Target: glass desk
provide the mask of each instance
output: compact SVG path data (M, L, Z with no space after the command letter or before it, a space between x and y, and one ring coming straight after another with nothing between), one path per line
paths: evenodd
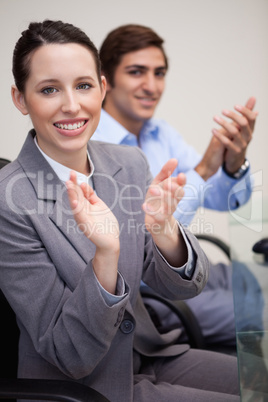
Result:
M268 238L268 202L253 198L244 207L234 212L230 210L230 237L231 251L233 266L233 288L236 328L236 332L238 363L241 397L241 401L246 402L263 402L268 401L268 258L265 258L263 254L257 254L252 251L253 244L264 238Z

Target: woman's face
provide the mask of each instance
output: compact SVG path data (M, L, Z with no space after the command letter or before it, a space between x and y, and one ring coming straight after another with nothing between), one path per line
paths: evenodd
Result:
M80 151L86 149L87 143L97 127L99 121L102 102L105 95L106 81L102 76L102 86L99 82L94 59L91 53L87 48L75 43L68 44L50 44L41 47L32 54L30 65L30 74L26 83L24 95L13 86L12 93L14 103L23 114L29 114L36 132L39 146L47 155L61 163L63 163L68 154L75 155L81 155Z

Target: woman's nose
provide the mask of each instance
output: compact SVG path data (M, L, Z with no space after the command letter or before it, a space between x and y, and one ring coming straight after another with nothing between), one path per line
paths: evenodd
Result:
M76 114L80 111L81 107L79 102L75 94L71 93L67 93L69 94L65 94L64 97L62 106L62 110L64 113L73 114L75 115Z

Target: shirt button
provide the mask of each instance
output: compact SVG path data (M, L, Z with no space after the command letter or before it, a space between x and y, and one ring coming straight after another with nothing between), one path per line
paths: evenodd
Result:
M120 330L125 334L127 334L131 333L134 329L135 325L134 324L131 320L127 319L123 320L120 326Z

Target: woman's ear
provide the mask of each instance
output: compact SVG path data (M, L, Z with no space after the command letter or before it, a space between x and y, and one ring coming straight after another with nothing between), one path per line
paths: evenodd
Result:
M16 107L23 115L27 115L28 114L28 110L26 105L24 96L18 89L15 85L12 85L11 89L11 93L13 102Z
M102 86L101 84L102 92L102 101L104 100L106 93L107 89L107 85L108 85L105 77L103 76L101 76L101 80Z
M106 81L106 93L110 92L110 91L112 87L109 83L110 82Z

